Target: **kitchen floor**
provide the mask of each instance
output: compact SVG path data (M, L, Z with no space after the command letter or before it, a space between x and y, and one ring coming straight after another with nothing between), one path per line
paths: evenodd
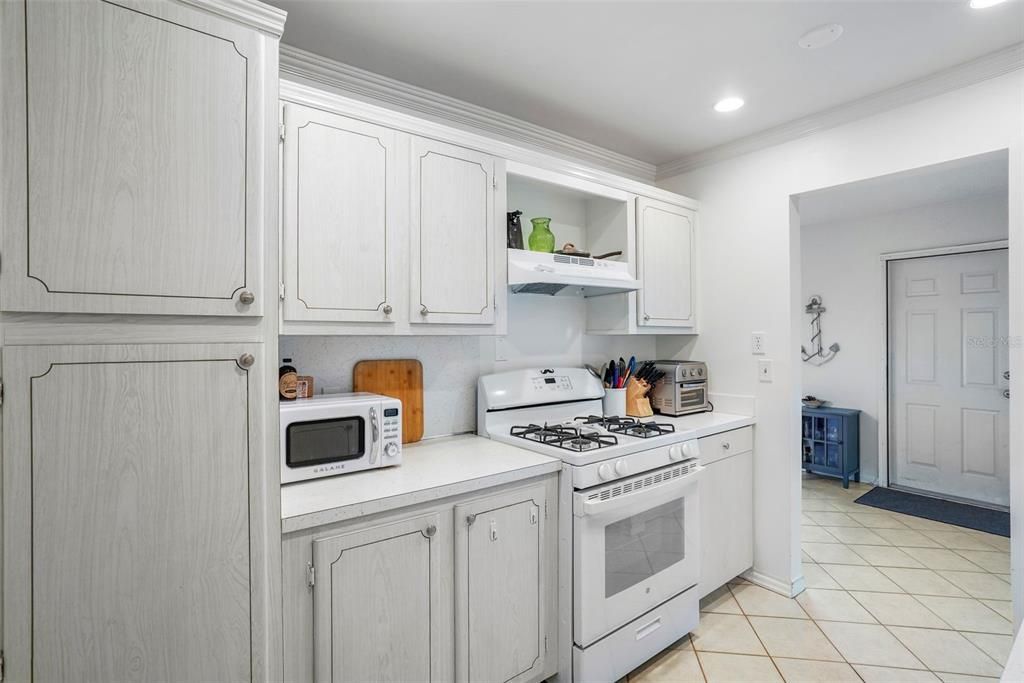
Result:
M701 604L701 621L697 630L629 675L629 681L715 682L796 681L891 683L997 681L1012 643L1009 539L949 525L855 504L854 500L872 486L852 483L847 491L835 480L804 475L802 528L803 568L807 589L793 600L739 579L707 597Z

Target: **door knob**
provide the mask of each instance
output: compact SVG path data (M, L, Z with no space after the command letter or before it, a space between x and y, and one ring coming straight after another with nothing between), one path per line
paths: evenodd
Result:
M255 300L255 296L253 292L245 290L239 294L239 302L244 305L249 305L253 304Z
M244 353L238 358L237 363L241 368L246 369L250 368L254 365L255 359L253 355L249 353Z

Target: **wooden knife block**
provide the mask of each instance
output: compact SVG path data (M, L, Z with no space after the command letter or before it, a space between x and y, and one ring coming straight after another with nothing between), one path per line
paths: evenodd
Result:
M627 382L626 389L626 398L625 400L627 416L636 417L650 417L654 414L649 400L647 394L652 386L642 380L632 378Z

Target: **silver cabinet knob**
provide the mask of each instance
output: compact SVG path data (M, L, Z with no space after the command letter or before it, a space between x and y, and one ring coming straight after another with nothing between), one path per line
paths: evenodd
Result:
M432 525L428 525L424 532L425 536L429 538L433 537L437 533L437 529L436 525L430 524Z
M382 308L382 312L386 315L390 315L393 311L392 305L385 303Z
M255 301L255 296L253 292L245 290L240 293L239 298L239 303L246 305L252 305Z
M723 442L722 445L723 450L728 450L731 448L731 444L728 442Z
M1002 375L1005 380L1009 380L1010 378L1010 372L1009 370L1002 372Z
M650 320L650 315L646 314L645 314L643 318L645 322Z
M421 308L420 312L421 316L425 316L429 314L429 311L426 306L421 304Z
M254 365L255 359L253 355L249 353L244 353L238 358L237 362L240 367L244 369L250 368Z
M1004 398L1009 399L1010 397L1010 390L1008 389L1004 389L1006 390L1003 390L1002 394Z

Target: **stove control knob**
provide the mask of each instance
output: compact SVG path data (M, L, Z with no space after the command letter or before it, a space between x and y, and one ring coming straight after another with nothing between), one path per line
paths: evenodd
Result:
M598 475L601 480L608 480L613 478L614 474L612 466L607 463L602 463L598 469Z
M673 444L669 449L669 459L673 461L678 461L683 459L683 455L682 448L679 444Z
M681 450L683 455L689 458L699 457L699 448L696 441L690 441L682 444Z
M615 462L615 471L618 476L625 476L628 472L628 466L625 461L620 459Z

